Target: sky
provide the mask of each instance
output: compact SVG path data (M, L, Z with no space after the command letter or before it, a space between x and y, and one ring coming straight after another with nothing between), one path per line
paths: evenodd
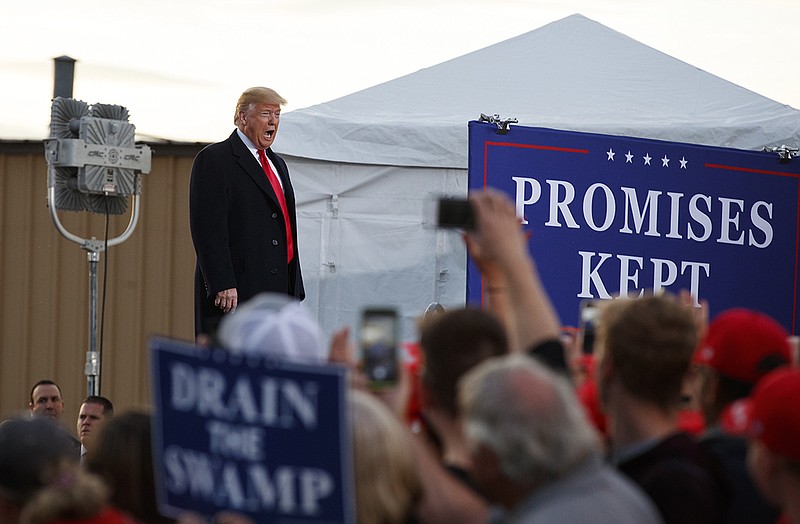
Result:
M800 31L800 0L211 0L103 0L38 1L4 0L0 5L0 140L41 140L49 135L50 106L53 93L53 58L66 55L76 60L73 98L88 101L127 106L139 140L161 139L194 142L210 142L225 139L233 128L234 103L244 89L258 84L273 87L288 100L285 112L329 101L477 50L578 13L667 54L783 104L800 109Z

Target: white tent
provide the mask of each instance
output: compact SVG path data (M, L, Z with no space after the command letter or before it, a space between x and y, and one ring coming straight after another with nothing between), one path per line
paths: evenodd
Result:
M326 103L286 113L275 149L288 161L299 199L300 252L308 293L307 303L328 333L343 325L356 326L358 312L366 305L395 305L405 317L404 338L415 336L412 320L434 300L446 306L463 304L465 293L465 252L459 235L426 227L426 204L437 194L465 194L467 185L468 123L483 114L517 118L524 125L757 150L770 145L800 145L800 111L764 97L673 58L580 15L573 15L528 33L429 68Z

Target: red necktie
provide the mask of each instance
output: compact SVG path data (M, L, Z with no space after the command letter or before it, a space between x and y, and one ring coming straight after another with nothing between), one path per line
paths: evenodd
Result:
M293 256L293 241L292 228L286 203L284 193L276 174L272 170L268 161L264 150L258 149L258 155L263 169L276 195L282 211L285 223L287 243L287 263L292 261Z

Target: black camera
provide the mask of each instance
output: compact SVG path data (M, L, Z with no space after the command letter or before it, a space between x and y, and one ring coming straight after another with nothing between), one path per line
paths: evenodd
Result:
M471 202L465 198L441 197L438 201L436 217L437 228L447 228L460 229L469 231L475 228L475 222L474 211Z

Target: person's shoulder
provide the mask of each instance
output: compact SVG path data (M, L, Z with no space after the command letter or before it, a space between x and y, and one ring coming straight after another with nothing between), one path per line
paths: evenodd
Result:
M79 439L76 438L71 435L67 434L72 444L73 450L80 456L81 449L82 445Z
M622 498L633 498L638 500L646 496L639 485L626 475L606 462L601 461L596 464L583 470L583 485L580 490L584 492L595 491L608 497L608 493L613 493ZM582 472L575 472L580 475Z
M707 467L709 462L714 462L713 454L690 435L684 432L677 432L664 438L644 452L620 463L620 470L660 470L674 468L682 468L687 464L695 464L702 467Z
M722 466L718 459L704 446L698 443L692 436L682 432L679 432L666 437L648 450L618 464L618 468L632 478L641 485L655 486L664 482L673 485L683 482L694 484L700 483L705 485L717 483L722 475Z
M716 458L707 445L703 445L691 435L685 432L679 432L663 440L660 447L662 453L669 457L682 458L706 467L716 467ZM733 444L736 442L727 438L716 442L721 445L728 445Z
M731 488L725 477L723 465L718 458L689 434L678 432L664 439L650 451L633 460L631 464L621 465L620 469L629 475L656 499L664 497L669 498L680 492L686 500L707 500L726 501Z
M602 482L598 482L604 487L601 497L605 500L612 502L617 511L613 516L619 522L630 520L632 522L644 523L649 522L655 523L661 521L657 507L641 486L619 471L606 463L599 473Z
M285 165L285 162L283 158L270 147L270 148L267 149L267 155L273 162L277 162L281 163Z
M223 140L206 145L201 151L201 153L208 151L230 151L234 145L236 141L241 143L241 141L236 134L235 129L232 134Z
M561 482L557 491L545 493L547 496L540 499L540 504L529 508L531 521L540 522L588 522L622 524L653 524L661 522L657 508L641 487L609 465L596 460L575 471Z
M720 459L731 458L735 460L743 462L747 451L747 440L741 437L725 434L721 432L714 432L702 437L698 442L700 445L709 451Z
M202 148L195 157L193 163L193 172L205 172L206 166L223 164L235 156L237 156L235 152L236 146L233 141L236 140L242 142L235 136L235 130L233 135L222 141L209 144Z

